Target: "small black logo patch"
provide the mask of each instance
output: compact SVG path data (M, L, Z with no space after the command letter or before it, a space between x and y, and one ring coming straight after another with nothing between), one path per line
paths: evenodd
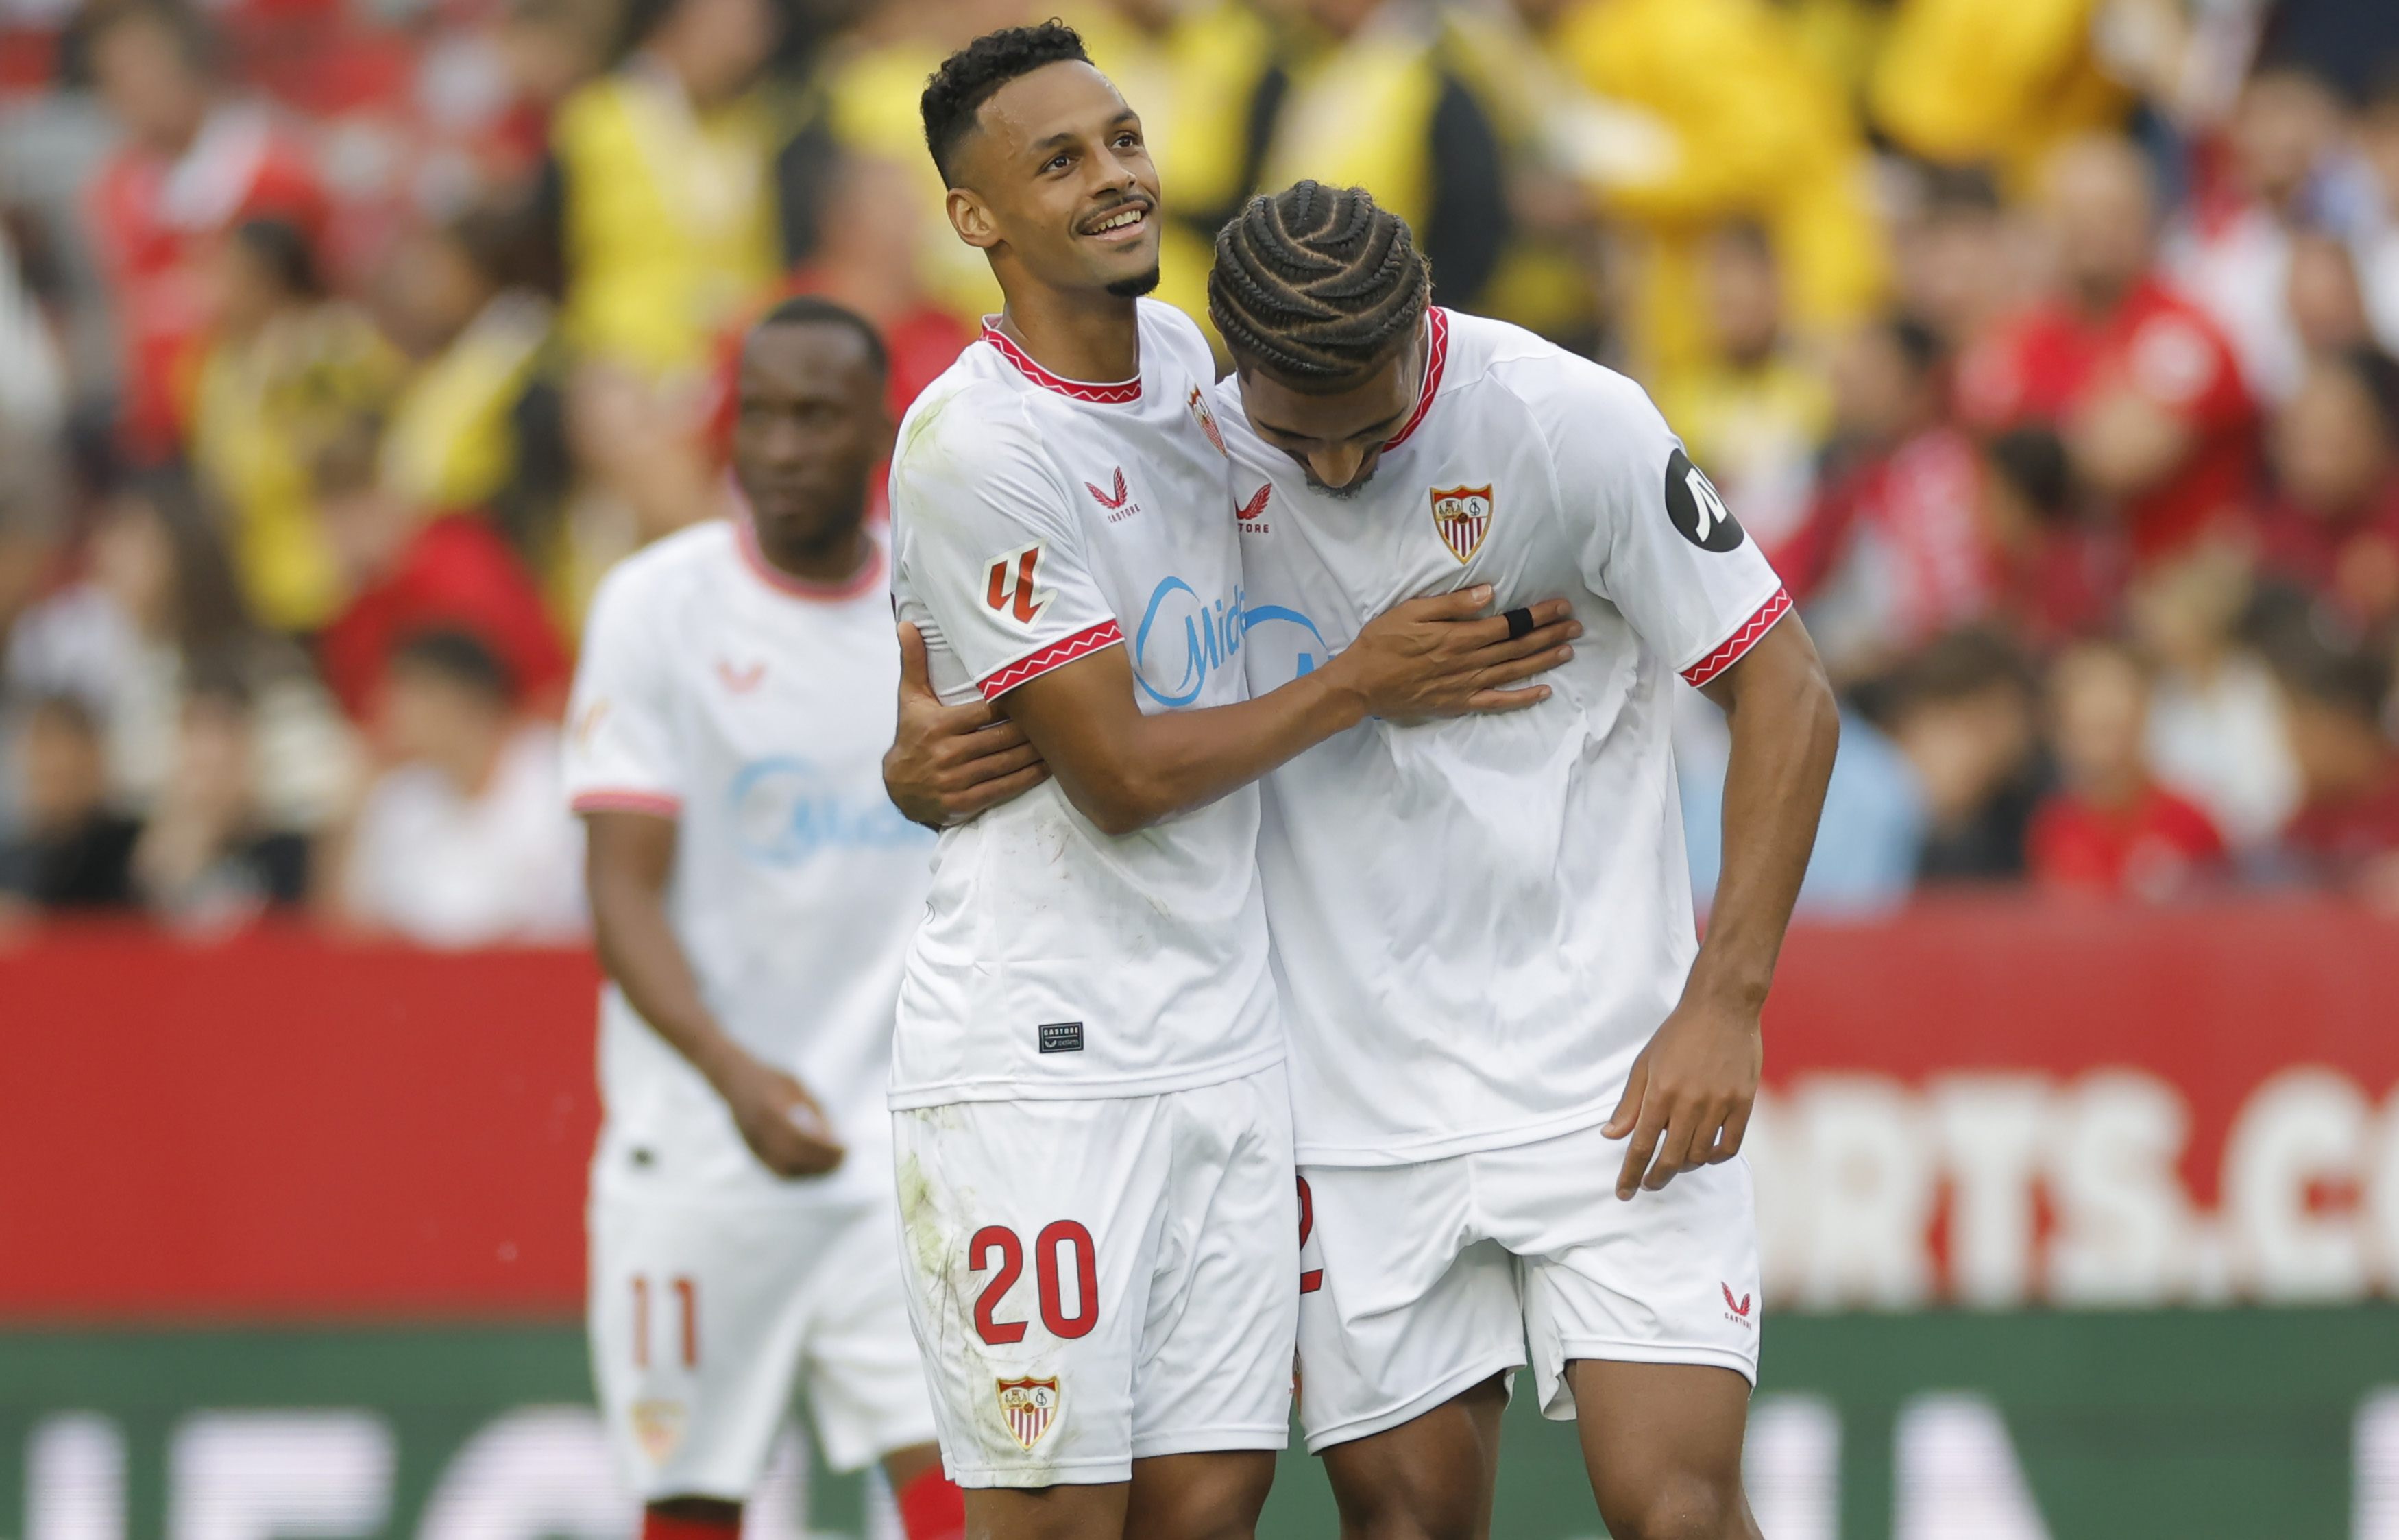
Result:
M1672 452L1666 469L1663 488L1666 509L1674 527L1686 539L1703 549L1719 553L1732 550L1743 543L1744 534L1712 484L1679 447Z
M1038 1029L1038 1051L1043 1054L1081 1051L1084 1046L1082 1021L1039 1024Z

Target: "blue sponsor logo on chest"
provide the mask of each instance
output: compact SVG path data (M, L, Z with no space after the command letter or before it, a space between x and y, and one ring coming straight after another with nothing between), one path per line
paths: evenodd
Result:
M1150 698L1168 708L1186 707L1199 699L1211 674L1234 663L1246 628L1243 591L1237 584L1230 600L1203 601L1188 582L1172 575L1160 581L1154 589L1134 636L1132 659L1138 685Z
M896 850L929 844L935 836L906 820L886 797L846 794L817 765L797 757L777 756L748 763L732 778L726 796L739 846L746 858L761 866L794 868L827 849Z

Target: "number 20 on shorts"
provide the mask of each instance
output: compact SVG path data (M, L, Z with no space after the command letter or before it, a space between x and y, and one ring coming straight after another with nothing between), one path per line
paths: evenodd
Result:
M1097 1323L1098 1297L1094 1244L1087 1228L1078 1222L1063 1220L1047 1224L1039 1233L1033 1246L1039 1314L1045 1327L1055 1338L1073 1339L1087 1335ZM968 1261L970 1272L990 1272L996 1252L996 1270L977 1299L974 1315L977 1332L987 1344L1003 1345L1022 1342L1029 1323L1023 1320L1002 1321L996 1318L1007 1294L1023 1274L1023 1248L1014 1230L991 1224L976 1230L969 1244ZM1071 1316L1064 1311L1059 1260L1061 1249L1071 1249L1076 1283L1076 1310Z

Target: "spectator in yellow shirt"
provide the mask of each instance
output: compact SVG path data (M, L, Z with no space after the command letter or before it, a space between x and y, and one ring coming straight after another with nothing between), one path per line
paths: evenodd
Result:
M401 362L359 310L325 295L307 239L289 222L269 219L242 223L218 253L216 323L199 374L190 447L196 468L226 519L228 545L247 608L265 627L290 633L310 632L330 619L348 595L311 489L308 468L332 426L382 407L398 386Z
M1869 82L1869 101L1876 124L1901 147L1924 158L1953 165L1995 163L2013 188L2026 193L2051 150L2079 136L2122 122L2132 96L2100 69L2093 36L2103 0L1901 0Z
M776 145L773 120L752 87L776 39L771 0L630 0L625 24L626 56L615 72L578 89L561 108L551 135L558 170L565 276L564 332L582 355L621 366L655 383L686 382L707 367L717 331L772 285L781 268L772 171Z
M1477 310L1508 250L1511 232L1504 149L1497 122L1471 88L1450 39L1443 7L1428 0L1298 0L1298 7L1322 39L1301 56L1263 169L1266 186L1281 187L1304 180L1368 189L1378 204L1408 221L1431 263L1437 304Z
M1805 520L1813 487L1818 451L1831 426L1833 402L1819 362L1802 358L1782 332L1780 274L1767 232L1753 223L1734 223L1713 232L1702 247L1701 275L1710 352L1701 363L1660 381L1656 395L1661 411L1760 548L1771 553Z
M1825 332L1866 311L1883 289L1886 259L1869 196L1870 165L1863 136L1839 86L1809 52L1788 20L1765 0L1571 0L1552 18L1543 0L1518 0L1544 30L1556 57L1586 88L1606 100L1645 110L1670 136L1662 153L1608 181L1601 190L1607 207L1641 233L1633 362L1646 373L1685 366L1704 349L1697 257L1707 233L1725 220L1751 220L1767 229L1782 265L1790 321L1803 333Z

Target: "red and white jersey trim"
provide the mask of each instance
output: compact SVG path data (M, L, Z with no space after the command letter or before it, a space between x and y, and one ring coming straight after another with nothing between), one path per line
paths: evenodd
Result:
M793 598L823 602L849 601L886 587L887 562L879 541L872 542L869 559L851 578L837 584L813 583L780 571L768 562L759 546L752 515L745 506L735 516L737 547L746 570L772 590Z
M576 814L598 812L630 812L671 817L677 817L681 811L680 798L662 793L628 790L594 789L576 795L569 805Z
M1415 433L1428 413L1443 377L1448 350L1449 322L1445 311L1438 307L1429 307L1427 314L1429 332L1428 358L1418 399L1412 413L1399 432L1384 443L1385 452L1397 449Z
M996 699L1003 694L1042 674L1109 646L1120 644L1123 640L1118 623L1110 618L1044 648L1007 667L980 682L979 688L986 699Z
M994 319L986 317L981 337L1034 384L1074 399L1097 404L1126 404L1139 400L1143 392L1140 375L1115 384L1097 384L1067 380L1043 368L999 330Z
M1694 665L1682 670L1682 677L1694 687L1705 685L1737 662L1794 606L1786 588L1778 587L1773 595L1727 639Z

